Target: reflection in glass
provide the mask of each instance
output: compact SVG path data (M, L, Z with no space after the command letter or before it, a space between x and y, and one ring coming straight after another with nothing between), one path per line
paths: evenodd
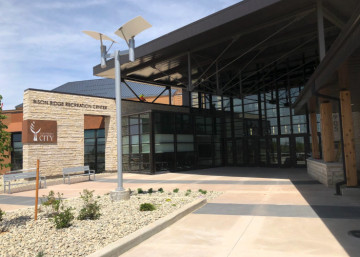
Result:
M288 137L281 137L280 140L281 162L284 166L289 166L291 165L290 152L290 142Z

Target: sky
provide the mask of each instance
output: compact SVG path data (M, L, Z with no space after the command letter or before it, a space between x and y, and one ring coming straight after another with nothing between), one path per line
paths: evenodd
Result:
M100 63L100 57L99 42L85 35L80 31L89 30L102 32L121 43L115 48L123 50L127 48L126 44L119 38L114 33L119 27L131 19L140 15L146 19L153 27L141 33L135 38L137 46L143 44L206 16L239 2L239 0L135 0L21 0L0 0L0 93L3 97L4 110L14 109L16 105L22 103L24 90L31 88L50 90L68 82L99 78L92 75L93 67Z

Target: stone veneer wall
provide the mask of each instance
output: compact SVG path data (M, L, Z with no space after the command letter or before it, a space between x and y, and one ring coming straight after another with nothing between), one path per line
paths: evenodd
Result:
M46 120L57 120L57 134L58 136L56 144L23 144L23 168L26 169L36 167L36 160L40 159L40 169L43 175L50 176L61 175L64 167L84 166L84 115L100 115L105 116L105 132L106 138L105 161L105 170L117 170L117 164L116 117L115 99L110 99L57 93L45 91L28 90L24 92L23 109L23 119ZM82 103L92 105L98 105L107 106L107 109L98 109L77 107L57 106L42 104L37 104L32 101L35 100L54 101L61 102Z
M344 178L343 173L343 164L338 162L334 163L327 163L322 160L318 160L310 158L308 159L307 160L307 171L309 175L323 184L327 186L331 186L336 184L338 182L343 181Z

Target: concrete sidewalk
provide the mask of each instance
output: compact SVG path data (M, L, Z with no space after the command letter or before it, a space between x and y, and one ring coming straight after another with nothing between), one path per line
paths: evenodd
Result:
M360 239L347 234L351 230L360 230L360 199L334 195L334 190L327 188L308 177L305 170L301 169L237 168L221 168L179 173L168 173L156 175L124 174L124 187L135 190L140 187L144 189L161 187L168 191L175 188L196 190L201 189L225 192L219 197L211 201L206 205L123 255L124 257L141 256L268 256L360 256ZM116 176L105 177L93 182L85 182L68 185L63 184L41 189L39 195L45 195L51 190L64 193L64 198L75 197L85 188L95 190L97 194L105 194L116 187ZM28 191L9 195L0 194L0 209L9 210L28 206L34 203L34 191Z

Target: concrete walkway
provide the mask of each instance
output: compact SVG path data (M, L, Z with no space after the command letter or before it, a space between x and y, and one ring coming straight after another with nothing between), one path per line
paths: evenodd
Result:
M168 173L156 175L124 174L125 188L135 189L140 187L144 189L161 187L168 191L178 187L182 190L190 189L194 190L201 189L220 191L225 192L219 197L211 201L203 207L121 256L127 257L138 256L185 256L189 257L230 256L277 256L360 256L360 239L349 235L350 230L360 230L360 199L334 195L334 189L327 188L308 177L304 169L244 168L231 168L227 167L179 173ZM50 190L63 193L66 198L78 196L84 188L95 190L97 194L105 194L116 187L116 176L105 177L93 182L85 182L68 185L56 185L40 190L40 196L46 194ZM9 195L0 193L0 208L7 210L33 205L34 190Z

